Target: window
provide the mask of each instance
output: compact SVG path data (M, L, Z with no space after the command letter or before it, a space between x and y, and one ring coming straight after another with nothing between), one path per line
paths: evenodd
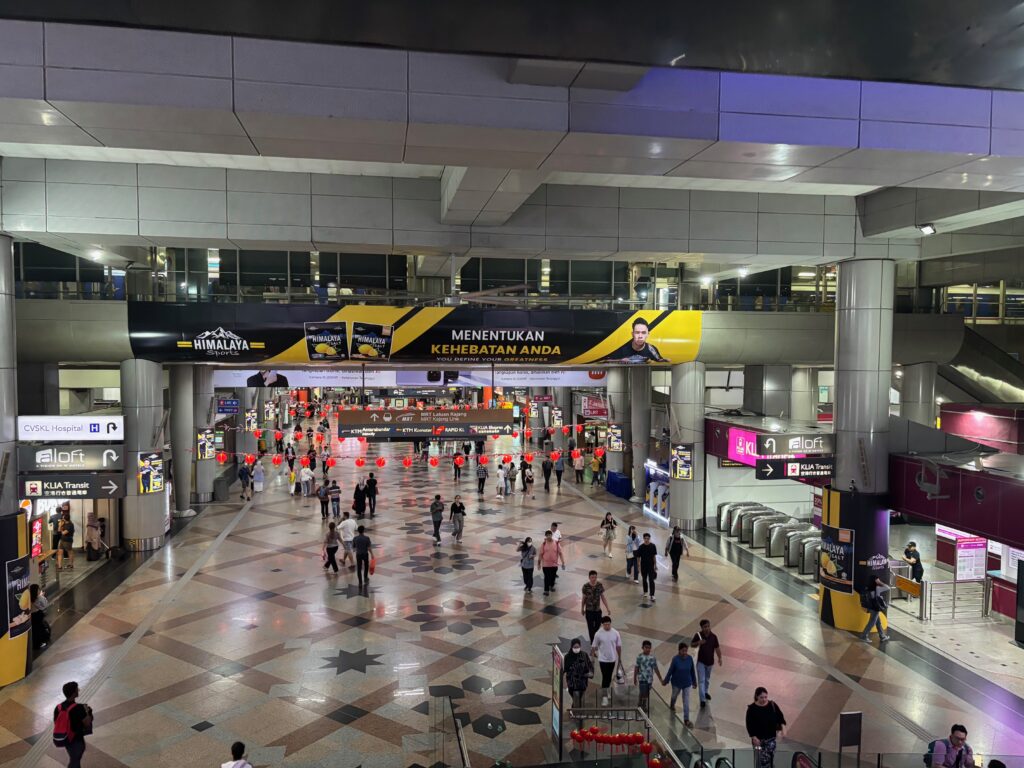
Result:
M574 296L587 295L593 295L606 296L611 295L613 271L613 262L575 260L571 266L571 291ZM628 277L628 266L627 264L626 276Z
M483 274L482 284L484 290L523 285L525 278L524 260L518 259L507 259L489 258L482 260L482 270Z

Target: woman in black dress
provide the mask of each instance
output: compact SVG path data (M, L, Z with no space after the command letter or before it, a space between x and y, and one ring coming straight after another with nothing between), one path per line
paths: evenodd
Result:
M570 693L573 707L580 708L583 704L583 698L589 682L594 673L593 663L588 654L581 652L581 639L572 639L571 651L565 655L564 662L566 685Z
M777 737L785 735L786 719L776 703L769 699L767 689L759 686L755 692L754 701L748 706L746 714L746 728L752 744L757 751L757 768L772 768L773 764Z
M666 544L665 554L671 558L672 568L672 577L674 581L678 581L678 569L680 560L683 554L689 554L687 546L681 530L678 526L675 526Z
M352 508L355 513L357 518L364 518L366 507L366 494L364 481L360 480L356 485L354 491Z

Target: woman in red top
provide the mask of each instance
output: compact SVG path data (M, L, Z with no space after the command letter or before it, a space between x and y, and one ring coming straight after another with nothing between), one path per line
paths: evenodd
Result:
M544 582L544 595L548 595L554 586L559 562L565 569L565 562L560 543L553 539L552 531L548 530L540 547L539 562L543 572Z

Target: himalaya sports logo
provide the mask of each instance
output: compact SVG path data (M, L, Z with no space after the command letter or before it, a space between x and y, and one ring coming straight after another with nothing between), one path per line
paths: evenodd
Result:
M197 351L203 352L209 356L237 356L241 353L265 349L265 342L250 342L238 335L219 326L216 330L205 331L195 336L191 342L181 340L177 343L179 348L191 348Z

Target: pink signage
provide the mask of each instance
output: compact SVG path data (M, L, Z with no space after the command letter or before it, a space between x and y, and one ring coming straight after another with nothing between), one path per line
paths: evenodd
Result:
M728 436L729 441L727 454L728 458L742 464L752 467L756 466L757 458L804 458L804 454L759 455L756 451L756 432L735 427L729 427Z

